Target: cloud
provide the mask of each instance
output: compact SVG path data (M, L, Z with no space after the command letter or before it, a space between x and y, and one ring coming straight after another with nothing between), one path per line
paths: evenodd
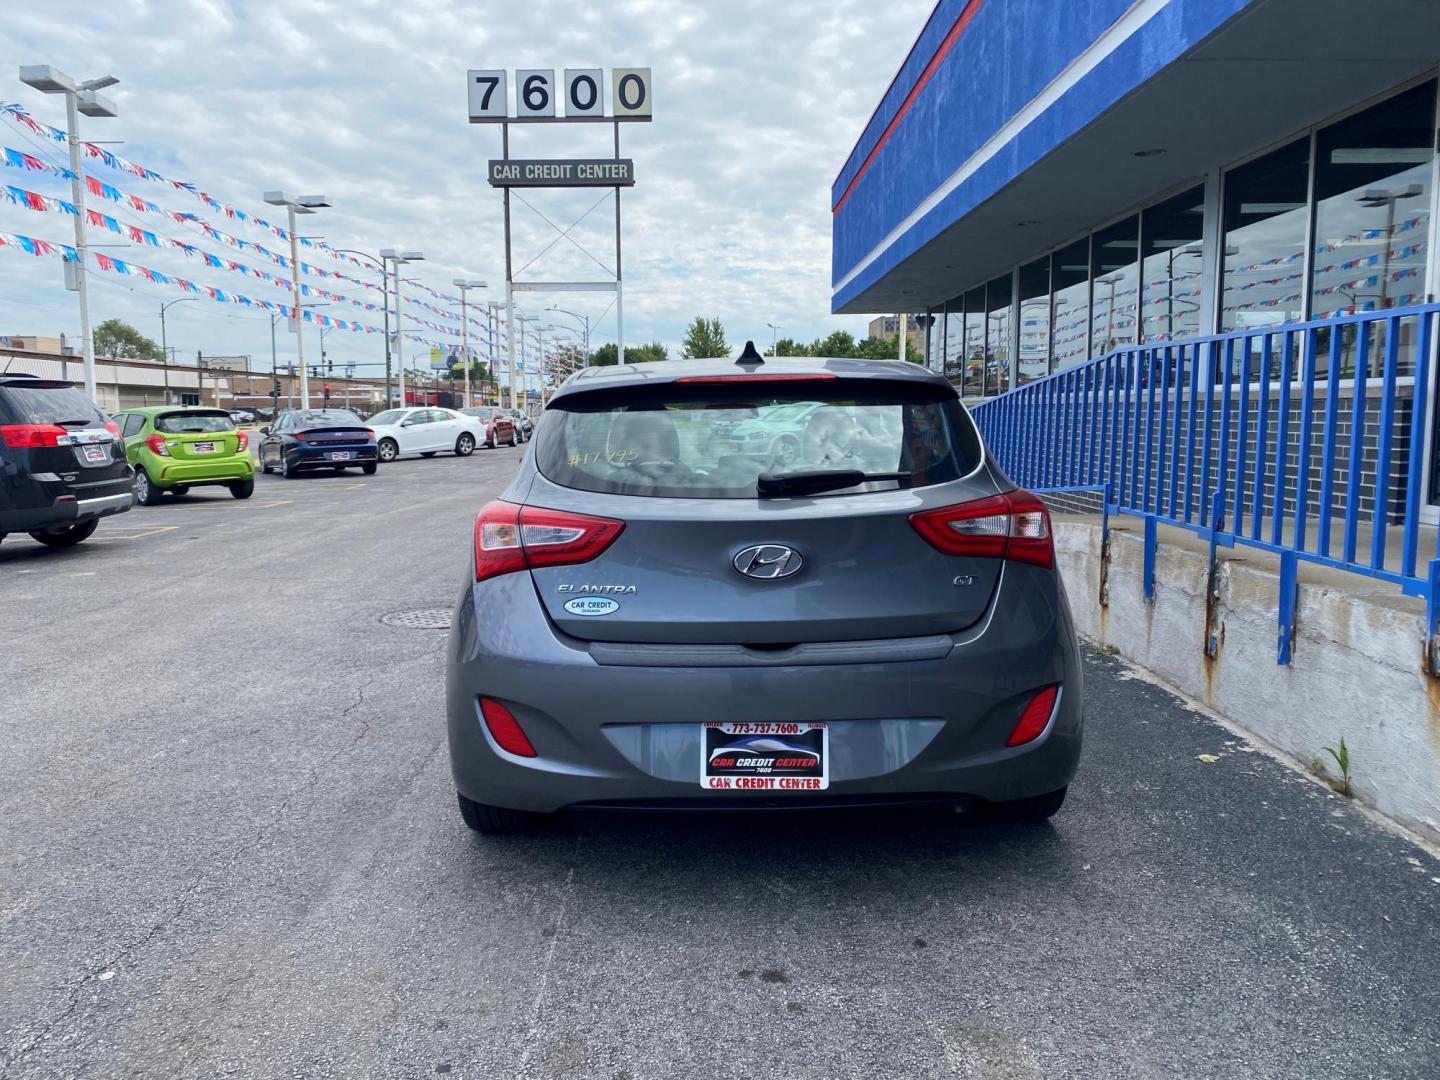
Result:
M838 326L859 331L864 320L829 316L829 184L929 10L926 0L784 4L758 0L490 3L299 0L289 3L207 0L63 1L9 11L0 35L0 100L16 100L47 123L63 124L60 99L44 97L12 80L18 64L50 63L82 78L114 71L120 118L82 121L86 138L124 140L116 151L166 174L193 181L224 202L265 215L261 191L324 192L335 204L302 226L337 247L423 249L417 277L446 291L455 275L486 279L491 298L504 298L502 198L485 183L485 161L499 154L499 128L465 123L464 71L472 67L653 67L656 121L622 128L622 154L636 160L637 186L622 197L626 339L677 344L694 314L719 315L733 340L768 338L770 321L799 339L819 336ZM614 265L614 207L607 193L528 191L513 206L515 268L534 281L600 278ZM0 250L0 333L79 333L74 297L62 289L60 264ZM266 315L201 301L167 316L170 343L181 353L249 353L268 363L270 336ZM118 315L158 338L158 304L182 294L140 281L95 274L93 320ZM512 155L533 157L606 156L611 152L609 125L512 127ZM284 303L285 291L203 267L179 254L136 248L106 252L200 281ZM0 230L70 242L70 220L0 205ZM559 304L600 318L595 340L614 338L614 312L603 294L546 294L529 305ZM101 178L174 209L203 210L186 196L95 166ZM381 347L377 337L334 333L325 342L333 358L369 362ZM6 169L5 182L68 198L66 185ZM213 248L160 219L138 215L121 219ZM38 153L10 123L0 123L3 144ZM591 210L563 241L539 215L566 227ZM264 243L264 234L236 224L227 230ZM282 363L292 344L282 327L278 342ZM370 319L357 309L330 308L326 313ZM96 243L120 239L91 231Z

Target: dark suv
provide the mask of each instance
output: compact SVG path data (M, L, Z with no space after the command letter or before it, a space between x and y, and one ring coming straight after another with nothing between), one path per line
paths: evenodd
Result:
M118 427L82 391L69 383L21 374L0 374L0 540L9 532L27 531L35 540L52 547L67 547L87 539L95 530L100 517L129 510L133 504L133 473L120 447Z

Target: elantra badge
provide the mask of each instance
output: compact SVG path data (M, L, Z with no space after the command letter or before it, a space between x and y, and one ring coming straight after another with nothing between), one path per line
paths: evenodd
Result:
M741 551L734 557L733 564L742 575L764 580L772 580L792 576L803 567L803 559L797 551L784 545L764 544L749 547Z

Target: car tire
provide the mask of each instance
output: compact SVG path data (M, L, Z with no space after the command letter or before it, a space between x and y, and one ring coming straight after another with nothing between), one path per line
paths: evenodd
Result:
M381 440L378 445L378 450L379 460L386 463L394 461L398 456L398 443L392 439L386 438Z
M190 489L188 485L175 485L169 489L169 493L175 496L184 496L188 494Z
M271 465L265 462L262 455L260 466L260 470L262 474L269 475L271 474L273 470Z
M233 481L227 485L233 497L241 500L250 498L254 492L255 484L254 477L245 480Z
M143 467L137 467L134 480L134 491L136 500L140 505L151 506L157 505L162 499L162 490L151 481Z
M1066 798L1068 787L1062 787L1056 791L1023 799L987 803L982 807L980 816L993 820L1020 823L1038 823L1047 820L1059 811Z
M98 526L98 519L93 518L89 520L64 527L31 531L29 535L36 541L53 548L64 548L76 545L90 537Z
M524 834L535 830L543 819L542 815L475 802L456 792L462 819L471 830L491 836Z
M375 475L377 471L378 467L377 463L372 462L366 463L361 466L363 475Z
M281 458L280 467L281 476L285 479L294 479L299 471L291 465L290 459L282 454Z
M462 457L470 456L475 451L475 441L473 436L468 433L462 433L457 439L454 450L456 455Z
M512 434L510 443L511 447L517 447L521 441L518 427L512 429Z
M498 448L498 443L492 427L487 435L487 439L485 445L487 449L493 450Z

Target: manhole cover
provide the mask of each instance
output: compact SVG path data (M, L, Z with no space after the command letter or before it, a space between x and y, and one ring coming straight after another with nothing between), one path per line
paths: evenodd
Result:
M451 623L451 613L450 609L434 608L390 612L382 616L380 620L383 624L399 628L422 630L449 630Z

